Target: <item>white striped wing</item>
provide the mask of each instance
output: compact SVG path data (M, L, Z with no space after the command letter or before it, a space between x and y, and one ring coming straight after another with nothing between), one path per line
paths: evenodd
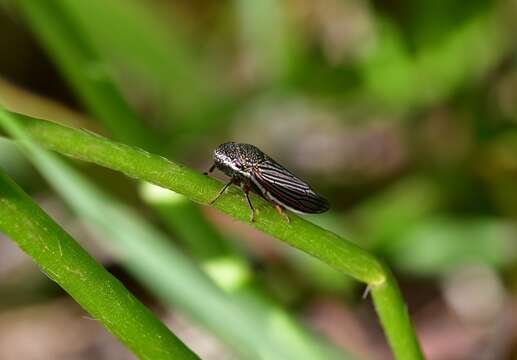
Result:
M270 158L260 163L253 173L253 180L259 188L264 190L278 203L292 210L304 213L320 213L329 210L329 203L317 193L311 189L309 185L282 166Z

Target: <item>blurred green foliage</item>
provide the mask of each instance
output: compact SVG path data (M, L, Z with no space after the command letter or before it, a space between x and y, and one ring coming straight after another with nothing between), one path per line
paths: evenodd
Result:
M48 83L34 87L40 75L26 70L42 62L39 58L24 57L10 48L17 35L5 31L0 39L5 56L0 57L0 75L48 96L57 95L93 118L85 127L95 124L115 138L174 158L202 171L210 165L210 152L218 143L230 140L254 143L305 177L332 201L332 213L310 218L383 257L403 277L435 281L463 264L481 263L495 268L503 276L514 269L517 209L517 81L515 1L406 0L398 1L323 0L319 1L195 1L191 2L120 0L106 2L62 0L52 1L6 0L4 19L20 19L53 65L54 78L62 79L67 85ZM275 300L290 308L323 294L338 294L354 302L360 292L328 267L289 249L279 249L282 265L241 242L255 236L246 232L223 233L212 220L191 204L159 205L142 196L147 216L163 225L165 230L200 267L218 257L226 258L253 284L252 299L261 299L276 284L267 278L278 267L289 283ZM29 183L27 164L18 162L17 152L1 144L0 161L19 180ZM27 67L16 68L10 56L23 60ZM30 107L30 101L20 94L21 107ZM0 103L7 91L0 82ZM30 48L33 43L27 41L18 46Z

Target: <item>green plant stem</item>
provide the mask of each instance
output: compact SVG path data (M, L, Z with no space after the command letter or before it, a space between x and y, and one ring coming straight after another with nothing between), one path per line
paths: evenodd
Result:
M293 214L289 215L291 219L289 224L275 211L273 207L258 196L253 196L252 200L257 211L257 221L250 225L318 258L342 272L368 284L371 289L376 308L390 344L397 359L421 359L422 355L403 300L395 280L389 271L376 257L352 243ZM196 202L206 204L215 197L222 186L221 182L159 156L148 153L140 149L111 141L92 133L55 124L50 122L10 113L17 118L34 139L49 148L74 158L98 164L124 173L131 177L141 179L184 195ZM244 222L249 222L249 206L238 188L232 188L214 204L215 208Z
M398 287L396 280L389 269L385 265L384 272L386 279L384 283L370 288L375 308L377 312L388 341L395 355L396 359L423 359L423 355L419 347L418 341L409 316L406 305Z
M115 278L94 259L69 235L63 230L42 210L31 199L22 189L0 169L0 229L21 247L42 269L47 275L64 289L88 312L118 338L139 357L143 359L197 359L198 357L192 352Z

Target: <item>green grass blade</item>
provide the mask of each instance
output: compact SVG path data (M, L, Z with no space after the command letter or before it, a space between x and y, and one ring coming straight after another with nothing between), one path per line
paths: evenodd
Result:
M156 86L163 95L163 104L169 112L169 118L173 118L176 122L188 122L197 117L197 112L212 108L221 99L221 85L214 80L215 71L210 70L211 66L203 61L203 56L197 53L187 40L179 21L174 18L174 14L167 14L168 17L160 16L157 9L145 2L132 0L113 0L108 2L100 0L83 1L67 0L57 0L83 35L101 55L103 59L118 69L121 65L143 75L144 79L148 80L152 86Z
M69 235L56 224L19 186L0 170L0 229L21 247L41 268L47 275L64 289L87 311L138 356L142 359L197 359L198 357L193 353L177 338L114 277L93 258Z
M370 286L375 304L394 354L399 359L422 359L420 348L395 279L388 270L376 257L352 243L291 213L291 222L287 223L270 204L255 195L252 199L257 211L257 221L253 223L254 227L320 259L338 270L366 283ZM159 156L150 154L140 149L117 143L91 133L65 127L42 120L16 115L22 122L25 128L35 139L49 148L75 158L95 163L124 173L132 177L144 180L187 196L193 201L206 204L215 197L222 186L221 182ZM248 205L240 190L232 188L216 203L214 207L244 222L249 222L249 210ZM3 110L4 118L10 115Z

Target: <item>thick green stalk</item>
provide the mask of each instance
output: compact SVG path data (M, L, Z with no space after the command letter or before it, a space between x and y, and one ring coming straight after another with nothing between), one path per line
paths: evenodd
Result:
M389 269L385 266L386 281L382 284L371 289L373 301L381 323L388 340L397 359L418 359L423 358L411 321L407 308L394 277Z
M318 258L342 272L368 284L371 288L374 301L392 349L398 359L421 359L422 355L403 300L395 280L381 262L374 256L352 243L293 214L290 214L291 222L287 223L275 210L272 206L256 195L252 199L257 211L257 220L252 226ZM20 115L16 115L34 139L49 148L75 158L98 164L175 191L188 197L195 202L206 204L217 194L221 187L220 182L191 169L140 149L111 141L90 132L69 128L49 122ZM245 222L249 222L249 208L239 189L232 188L213 206L223 212Z
M32 200L19 186L0 170L0 229L21 247L42 269L46 274L64 289L87 311L138 356L143 359L197 359L198 357L193 353L177 338L141 303L114 277L93 258L68 234L63 230L42 210Z

